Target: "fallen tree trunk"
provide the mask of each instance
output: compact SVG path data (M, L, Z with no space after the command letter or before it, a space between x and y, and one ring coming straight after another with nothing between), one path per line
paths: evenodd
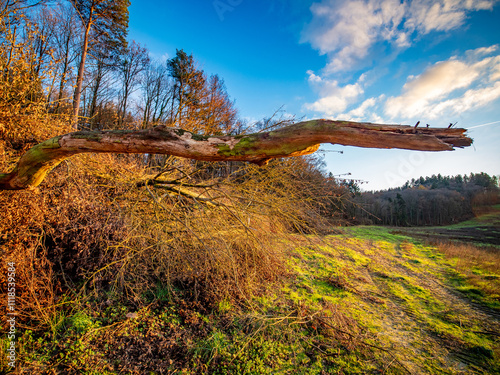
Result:
M26 189L38 186L49 172L63 160L75 154L92 152L105 153L142 153L165 154L206 161L245 161L262 165L271 159L309 154L315 152L321 143L327 143L370 148L394 148L425 151L442 151L471 145L472 140L465 136L466 129L444 128L417 128L412 126L375 124L325 120L312 120L299 123L273 131L234 136L200 136L184 130L161 126L145 130L79 131L52 138L33 147L24 154L12 172L0 175L0 190Z

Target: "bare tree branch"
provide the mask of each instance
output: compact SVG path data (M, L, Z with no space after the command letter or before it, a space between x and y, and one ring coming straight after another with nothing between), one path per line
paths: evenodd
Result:
M369 148L394 148L425 151L439 151L452 150L456 147L465 147L472 144L472 140L465 136L466 129L444 128L418 128L402 125L387 125L325 120L310 120L272 131L234 136L200 136L184 130L161 126L150 129L133 131L122 130L104 131L79 131L55 137L33 147L24 154L12 172L0 175L0 190L24 189L38 186L49 172L64 159L76 154L89 152L104 153L143 153L166 154L199 160L214 161L245 161L265 165L269 159L309 154L318 150L320 143L327 143Z

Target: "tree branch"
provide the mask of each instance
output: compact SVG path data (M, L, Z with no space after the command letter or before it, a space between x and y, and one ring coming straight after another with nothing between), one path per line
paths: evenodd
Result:
M0 190L13 190L30 188L38 186L49 172L63 160L75 154L91 152L102 153L143 153L166 154L199 160L212 161L245 161L265 165L269 159L310 154L316 151L321 143L327 143L369 148L394 148L425 151L437 151L452 150L456 147L465 147L472 144L472 140L465 136L466 129L444 128L417 128L412 126L375 124L325 120L310 120L267 132L233 136L200 136L184 130L161 126L145 130L79 131L52 138L33 147L24 154L12 172L0 175Z

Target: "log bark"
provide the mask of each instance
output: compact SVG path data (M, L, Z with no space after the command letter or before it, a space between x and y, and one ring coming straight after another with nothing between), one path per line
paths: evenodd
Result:
M393 148L426 151L443 151L472 145L472 140L465 136L466 129L446 128L417 128L413 126L364 123L324 120L310 120L272 131L234 136L200 136L184 130L160 126L151 129L132 131L115 130L111 131L79 131L52 138L37 145L25 152L12 172L0 175L0 190L15 190L37 187L49 172L63 160L75 154L92 152L99 153L145 153L166 154L206 161L245 161L263 165L270 159L303 155L315 152L321 143L327 143L370 148Z

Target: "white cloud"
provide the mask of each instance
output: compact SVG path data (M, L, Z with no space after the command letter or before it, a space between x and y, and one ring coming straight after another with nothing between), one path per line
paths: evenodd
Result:
M384 106L384 100L369 98L356 108L351 108L363 97L364 89L372 83L366 81L363 74L355 83L342 85L334 77L339 73L359 68L359 62L371 57L371 53L383 43L385 49L388 45L393 47L392 52L397 54L400 49L409 47L415 38L433 32L445 32L462 26L471 12L492 8L498 0L322 0L311 6L312 20L303 34L303 39L328 57L327 65L320 74L308 71L310 85L318 95L318 101L304 105L305 109L331 117L345 116L350 119L364 120L375 117L377 112L391 118L401 117L408 118L430 115L436 117L447 111L455 112L462 108L474 108L467 101L466 95L482 99L477 103L486 103L492 100L496 92L493 88L500 77L500 56L490 56L499 49L498 45L467 51L461 60L456 57L434 64L417 77L409 77L400 96L388 98Z
M466 16L467 8L463 1L457 0L451 0L437 1L430 0L426 1L415 1L408 4L409 16L403 26L410 31L417 30L425 34L434 30L441 31L445 31L450 30L459 26L462 24Z
M336 115L334 119L350 121L362 122L383 123L388 122L378 114L380 105L385 100L385 96L383 94L377 97L371 97L363 101L360 105L353 109L345 113L340 113Z
M363 97L366 77L363 73L355 83L342 86L337 80L324 78L308 70L310 86L318 93L319 100L305 105L305 109L333 118L357 121L366 121L381 122L383 116L390 120L404 121L415 118L425 118L430 119L457 114L483 107L500 97L500 55L485 56L497 50L497 45L473 50L466 51L463 58L453 57L446 61L438 62L430 66L423 72L416 76L409 76L406 83L402 89L401 95L387 98L383 95L367 98L359 104L359 100Z
M483 47L472 50L466 51L466 55L471 56L473 58L481 56L490 54L498 50L499 46L498 43L497 45L493 45L489 47Z
M308 71L310 85L319 93L320 99L313 103L306 104L305 108L312 111L332 116L345 110L350 104L354 103L363 92L363 89L360 83L350 84L341 87L336 80L332 80L324 79L310 71ZM363 80L364 76L359 79Z
M406 117L415 117L421 114L428 106L432 102L443 98L455 90L461 88L466 88L478 77L479 73L470 68L467 64L454 60L442 62L436 64L419 76L411 78L403 87L403 94L398 97L388 99L386 103L386 113L392 117L404 115Z
M498 65L494 68L490 77L490 81L495 81L500 80L500 64L496 64ZM498 56L497 59L499 59Z
M358 62L368 56L373 45L380 42L388 42L398 48L410 46L413 34L427 34L433 31L447 31L458 27L462 25L470 12L492 8L497 0L416 0L412 1L386 0L358 0L352 1L324 0L319 3L314 3L311 7L313 18L303 35L303 41L308 42L322 53L328 55L329 61L325 70L326 74L349 70Z
M408 43L405 39L400 37L397 31L398 24L403 20L404 8L398 0L387 0L349 1L341 2L330 0L326 0L321 3L316 3L312 5L313 20L308 29L304 34L303 40L311 43L313 47L319 49L322 54L329 54L330 58L327 71L331 72L349 69L353 63L367 55L370 46L380 39L389 40L393 39L399 43Z
M437 118L441 116L445 113L461 113L480 108L499 98L500 98L500 82L496 82L493 86L477 89L471 89L466 91L461 97L455 98L440 102L430 107L427 116L429 118Z
M425 117L430 119L439 117L445 114L454 114L481 107L500 97L500 56L486 57L481 60L460 61L454 58L444 62L440 62L433 65L420 75L415 77L409 77L400 96L388 98L385 104L385 113L392 118L406 118ZM479 53L472 54L469 50L467 55L477 57L486 51L474 50Z
M349 112L349 116L351 116L359 118L363 118L365 115L368 109L374 107L376 103L376 98L369 98L364 101L360 106L354 109Z

